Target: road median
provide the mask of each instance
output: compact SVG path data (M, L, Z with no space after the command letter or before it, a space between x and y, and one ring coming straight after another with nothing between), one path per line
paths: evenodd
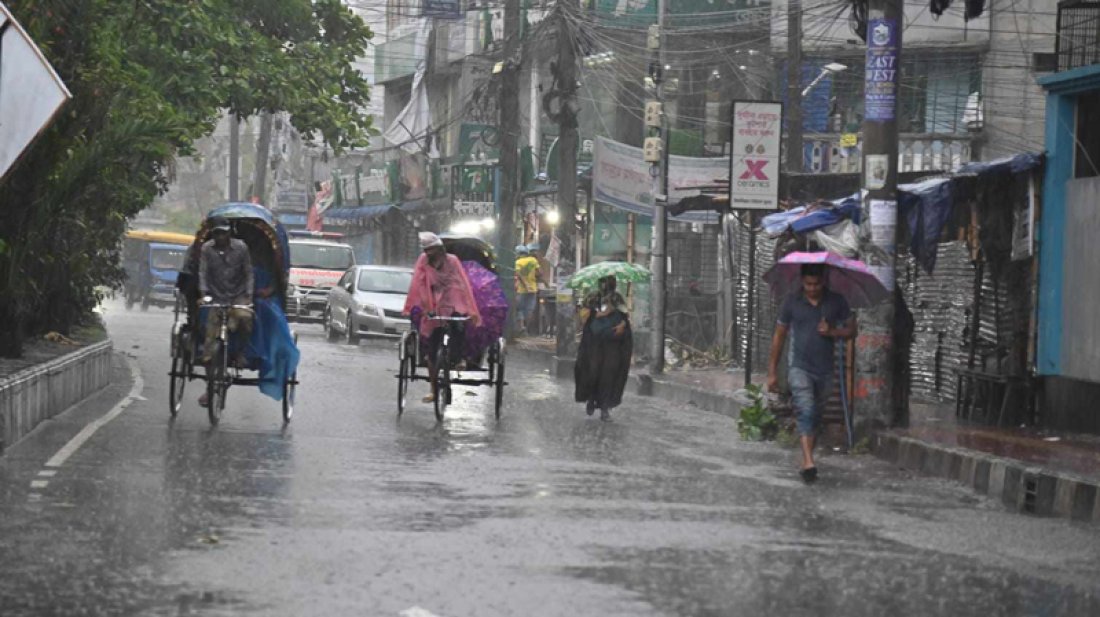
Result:
M110 381L111 369L112 341L105 340L84 346L59 356L0 377L0 453L16 443L44 421L56 416L106 387Z

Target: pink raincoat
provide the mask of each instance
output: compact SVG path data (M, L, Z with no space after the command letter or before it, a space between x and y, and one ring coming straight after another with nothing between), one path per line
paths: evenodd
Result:
M431 266L426 255L421 254L416 263L415 269L403 313L410 316L415 308L419 307L423 314L432 313L448 316L455 313L461 313L470 317L470 325L474 327L480 325L481 319L466 272L458 258L451 254L447 254L443 267L439 270ZM429 336L440 323L421 319L420 325L420 336Z

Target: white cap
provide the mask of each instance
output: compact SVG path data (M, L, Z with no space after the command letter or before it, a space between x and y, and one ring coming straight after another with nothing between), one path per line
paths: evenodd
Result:
M443 246L443 241L434 233L425 231L419 233L419 240L422 251L432 247Z

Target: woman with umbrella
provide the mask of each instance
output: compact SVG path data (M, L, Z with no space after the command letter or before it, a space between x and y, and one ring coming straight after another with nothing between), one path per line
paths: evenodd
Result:
M617 291L617 277L638 281L648 279L648 271L634 265L620 262L607 262L583 269L571 278L569 285L575 289L591 288L592 278L596 280L597 290L586 297L584 305L588 311L575 366L575 400L586 404L586 413L591 416L597 408L601 410L601 420L610 421L610 411L621 403L632 359L633 337L625 300Z
M792 334L788 378L800 441L802 457L799 475L809 484L817 479L817 470L813 455L817 434L835 370L835 341L850 339L856 335L856 323L850 306L869 306L888 297L888 293L864 264L829 253L794 253L784 258L764 276L776 296L786 296L780 311L770 351L767 386L770 391L778 391L777 372L781 353L788 334Z

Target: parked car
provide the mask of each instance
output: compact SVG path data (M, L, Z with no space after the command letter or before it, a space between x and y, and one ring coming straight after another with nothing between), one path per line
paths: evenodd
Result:
M323 319L324 326L330 340L335 340L343 335L346 341L353 344L358 342L362 334L397 336L410 328L410 321L402 313L414 271L409 268L382 266L354 266L347 270L337 283L329 292Z
M349 245L322 239L296 239L289 240L291 264L286 306L288 319L302 321L322 319L329 291L347 269L355 264L354 250Z

